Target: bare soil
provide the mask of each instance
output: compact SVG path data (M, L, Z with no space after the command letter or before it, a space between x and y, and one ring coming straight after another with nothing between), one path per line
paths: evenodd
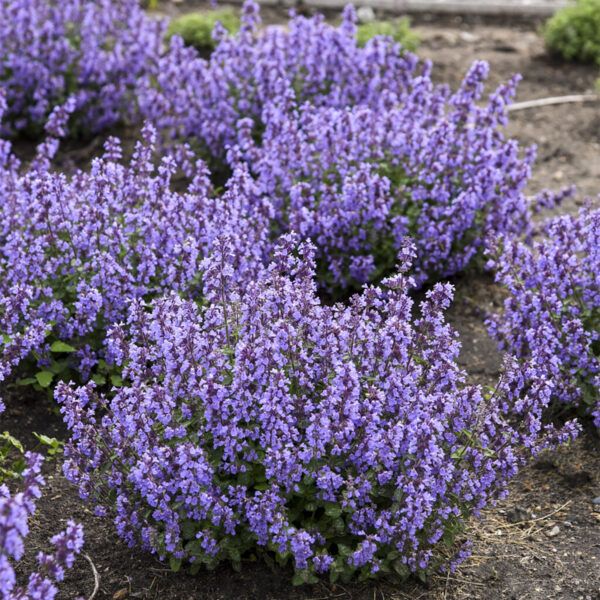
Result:
M47 484L32 522L24 571L34 565L36 553L48 547L48 541L71 517L85 525L85 551L97 569L101 580L96 599L249 600L402 600L453 600L474 599L497 600L600 600L600 505L592 503L600 494L600 442L595 431L587 431L569 447L539 458L512 480L509 497L471 521L466 535L473 541L473 554L454 574L433 576L426 584L410 582L400 585L384 581L374 584L291 587L289 571L272 571L259 563L247 563L240 574L226 567L192 576L182 571L174 574L152 555L127 547L117 536L110 520L95 517L62 475L58 461L46 463ZM597 68L564 63L546 55L542 41L529 21L497 25L470 20L429 18L416 28L424 40L417 54L435 62L435 78L456 87L474 59L485 59L491 63L490 90L517 71L524 75L516 101L593 91ZM529 187L530 194L575 183L580 192L560 209L572 214L585 197L600 193L600 103L583 105L570 104L513 112L507 132L524 146L538 144L538 156ZM488 276L455 279L456 299L448 318L460 333L463 346L460 360L473 382L491 384L498 374L500 357L483 324L485 311L501 309L503 294ZM32 430L65 439L68 435L51 403L40 397L13 396L9 390L3 394L8 408L1 425L33 449L35 445ZM95 583L90 563L81 556L61 587L60 598L90 597ZM88 147L73 145L60 155L65 164L84 162L102 146L94 142ZM285 17L275 11L268 17L272 22Z

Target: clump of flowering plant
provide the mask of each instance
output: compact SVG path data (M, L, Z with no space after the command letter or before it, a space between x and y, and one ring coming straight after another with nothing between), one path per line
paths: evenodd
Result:
M66 530L54 536L49 542L56 548L53 554L38 553L39 570L29 575L26 587L18 586L12 561L19 561L24 553L24 542L29 532L28 519L35 511L35 502L41 495L40 489L44 484L44 480L40 473L43 459L41 455L27 452L26 456L27 466L23 472L23 491L11 495L6 484L0 484L0 597L4 600L24 600L35 599L52 600L58 592L55 583L64 580L65 570L72 566L76 555L81 551L83 544L83 527L69 520Z
M315 292L313 247L285 235L263 275L240 289L234 276L228 238L221 238L204 265L206 303L201 306L172 294L148 304L133 300L126 321L112 329L106 342L111 359L122 365L125 384L110 397L97 393L93 382L78 388L61 383L55 392L73 438L66 448L65 475L79 485L82 498L94 500L98 514L112 513L120 536L170 560L174 570L189 559L194 570L230 559L237 568L249 554L268 556L295 566L295 583L310 582L324 572L332 578L371 577L379 573L422 574L462 558L449 551L466 518L503 494L526 454L572 434L572 427L559 432L544 428L539 419L552 388L529 367L507 360L505 375L492 393L465 385L465 375L456 365L459 343L442 316L452 297L452 286L437 283L428 293L417 318L411 315L412 302L407 293L414 283L405 273L415 252L408 244L402 247L400 272L384 281L381 288L367 287L347 305L323 306Z
M48 160L58 143L54 138L42 144L40 154L28 170L22 170L5 142L0 152L0 238L0 380L25 358L36 358L37 368L20 382L48 387L59 374L88 377L91 368L104 369L100 350L107 326L123 318L130 299L147 299L173 291L195 299L203 293L199 267L218 234L231 233L232 249L238 257L234 268L240 281L253 277L258 264L262 263L263 239L269 229L261 211L246 206L252 190L252 179L242 167L235 170L223 194L215 194L205 165L200 161L191 164L185 151L155 163L155 130L146 126L128 165L121 165L121 145L114 137L108 140L104 157L93 160L89 172L77 171L71 177L51 171ZM69 113L64 106L54 111L46 128L60 135ZM183 168L191 180L183 192L174 191L172 176Z
M336 108L299 104L293 92L268 104L262 114L266 127L259 145L252 138L253 120L239 121L239 151L250 164L253 173L276 209L275 222L280 231L293 230L316 241L321 279L328 285L342 286L375 280L392 271L395 256L405 235L410 235L418 248L414 267L421 281L427 276L446 277L463 270L474 258L480 257L490 235L530 234L532 209L541 201L546 205L552 198L546 193L538 199L525 198L524 191L536 149L532 148L521 158L517 141L505 139L500 129L506 124L506 110L518 82L517 75L491 95L487 106L479 106L489 68L486 62L475 62L456 94L434 85L428 77L415 77L399 105L381 111L365 106Z
M170 49L159 60L157 80L143 79L139 91L140 111L170 137L194 140L215 159L228 158L230 165L245 160L266 196L275 203L274 233L293 231L317 243L320 279L327 288L357 286L391 272L401 239L410 234L419 251L414 266L421 282L427 277L444 277L456 274L481 255L489 235L529 234L532 202L523 195L536 149L532 147L522 156L516 140L505 139L501 129L507 122L506 108L514 94L518 80L516 76L492 94L486 107L480 105L489 68L486 62L475 62L456 94L431 82L431 63L422 63L388 38L374 38L363 49L357 45L354 10L348 8L339 29L326 24L321 18L294 17L286 30L274 26L259 31L258 5L246 2L240 32L235 36L222 36L213 55L206 62L175 36Z
M358 105L384 108L398 104L412 78L420 74L416 57L406 52L390 38L380 37L370 40L363 49L357 46L354 8L346 7L342 27L335 28L325 23L321 14L312 18L296 17L291 19L286 29L273 26L260 29L259 5L248 0L243 7L240 30L235 36L227 35L226 29L217 27L214 34L218 44L207 62L192 48L186 47L179 36L173 37L168 51L158 58L156 77L141 79L137 91L142 115L174 138L195 138L216 157L223 158L225 146L235 143L238 120L249 117L255 121L254 133L259 139L263 126L261 117L264 106L278 98L289 88L295 89L300 102L309 101L315 105L340 107Z
M111 125L122 118L136 116L136 99L132 92L140 77L147 76L159 55L165 25L147 16L135 0L0 0L0 89L6 90L8 107L2 132L13 133L25 130L35 133L41 132L47 117L55 106L61 104L71 95L75 99L80 127L95 131Z
M556 402L569 404L592 416L596 426L600 428L600 210L589 204L576 216L562 216L549 221L544 228L545 237L530 246L516 240L507 241L498 256L493 260L497 281L505 285L509 293L503 314L489 319L489 330L500 342L501 347L508 350L524 361L534 359L552 374L556 387L552 395Z

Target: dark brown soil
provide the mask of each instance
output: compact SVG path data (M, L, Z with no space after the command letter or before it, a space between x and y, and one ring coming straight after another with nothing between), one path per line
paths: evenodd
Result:
M427 599L600 600L600 506L591 502L600 495L600 445L596 432L585 432L572 446L542 457L521 472L511 484L510 496L469 523L467 535L473 542L473 555L453 575L432 577L427 585L411 582L399 586L385 582L364 585L291 587L289 571L273 572L258 563L247 563L240 575L226 567L192 577L181 572L176 575L151 555L126 547L116 535L109 520L95 517L62 475L58 462L46 463L47 484L31 527L24 571L34 565L36 552L47 547L49 538L71 517L85 525L86 553L99 572L100 586L96 599L251 600L321 600L336 599L376 600ZM423 40L418 54L435 62L435 77L456 86L474 59L487 59L491 64L490 89L516 72L524 74L517 101L592 91L598 69L559 62L548 57L539 36L524 23L513 23L513 27L469 24L446 19L436 22L435 18L417 28ZM581 191L560 210L573 212L584 196L600 193L600 103L582 105L573 104L514 112L507 132L525 146L535 143L540 150L529 188L531 195L546 187L555 188L575 183ZM462 336L461 363L475 383L492 384L497 375L500 358L483 325L485 311L501 309L502 291L486 276L457 279L457 297L448 317ZM50 402L38 397L16 397L8 390L4 395L8 407L1 424L33 449L32 430L65 439L66 432ZM61 598L89 597L95 585L89 561L79 558L61 588ZM87 148L74 146L62 155L78 165L102 146L94 143ZM275 12L268 17L272 21L284 17Z

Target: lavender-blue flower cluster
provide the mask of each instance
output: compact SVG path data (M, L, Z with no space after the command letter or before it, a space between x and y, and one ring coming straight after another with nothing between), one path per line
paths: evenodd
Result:
M511 352L521 360L535 360L555 379L556 387L552 397L558 402L569 403L592 416L596 427L600 426L600 210L589 204L576 216L562 216L549 221L544 230L545 236L531 247L516 240L506 241L502 251L494 260L497 281L505 285L510 294L506 301L504 313L489 320L490 333L499 339L502 348Z
M0 597L4 600L53 600L58 592L55 583L64 580L65 570L72 567L76 555L81 551L83 544L83 528L72 521L68 521L66 530L54 536L49 542L56 548L53 554L39 553L37 557L39 566L38 571L31 573L25 588L17 586L17 579L12 561L20 561L25 551L24 542L29 532L28 519L36 511L35 502L41 495L40 489L44 484L44 479L40 473L43 457L34 453L26 453L27 467L23 473L23 491L11 495L6 484L0 484Z
M145 15L137 0L62 0L58 2L47 0L0 0L0 89L6 90L8 106L6 120L0 132L13 133L26 129L34 132L41 130L51 110L72 95L76 102L80 127L96 131L111 125L122 118L137 118L137 101L133 92L141 76L148 76L160 53L164 24Z
M238 121L244 118L254 119L257 135L262 128L261 117L265 105L284 95L289 88L296 91L300 102L308 101L315 105L337 107L366 105L384 110L400 103L405 89L418 74L418 61L415 56L404 52L391 38L376 37L363 48L357 47L354 8L347 7L341 27L335 28L325 23L321 15L312 18L298 17L291 19L286 29L276 26L260 29L259 5L248 0L243 6L240 31L232 37L222 28L216 30L218 45L208 61L203 59L178 36L172 37L170 49L159 57L155 80L150 78L141 79L138 91L141 114L153 121L159 129L169 131L171 137L196 138L216 156L223 157L225 147L236 142Z
M513 235L531 233L531 211L539 202L523 195L534 154L533 148L521 159L516 141L504 139L499 129L506 121L506 109L518 81L516 76L492 95L487 106L478 107L489 68L486 62L476 62L455 94L442 87L434 87L428 75L413 78L398 105L383 111L360 105L341 108L320 107L309 104L300 105L292 92L267 104L263 112L266 128L260 144L254 143L250 118L239 122L239 147L229 157L243 155L276 211L275 222L281 231L292 230L316 242L322 266L320 276L329 285L361 284L389 273L404 235L412 236L418 249L414 267L421 280L429 276L446 277L463 270L485 246L487 237L494 234Z
M479 106L489 68L486 62L475 62L456 94L431 82L431 63L420 63L390 38L376 37L363 48L357 46L354 9L347 7L341 27L335 29L320 18L293 17L287 28L271 27L259 31L258 5L248 1L244 7L240 34L223 37L208 62L174 36L170 49L160 58L157 79L143 79L138 91L141 112L174 139L197 140L202 148L232 165L245 160L265 195L275 204L275 232L294 231L318 244L319 274L327 287L344 287L378 279L391 270L402 237L409 233L417 243L418 257L414 265L422 280L428 276L445 277L463 270L480 252L490 234L529 234L532 201L523 195L536 149L530 148L522 157L517 142L505 139L501 130L506 123L506 110L518 82L517 75L491 95L486 107Z
M51 170L48 161L58 142L51 138L41 145L40 153L28 170L22 170L5 141L0 148L0 330L3 335L0 347L0 380L25 358L36 352L40 365L57 374L57 365L50 362L52 342L68 343L74 350L74 365L85 379L97 362L107 326L123 318L130 301L178 291L192 299L202 295L202 283L198 276L200 265L218 234L229 233L236 256L236 276L241 282L254 277L263 260L264 238L268 233L269 205L248 207L247 198L252 195L253 182L242 166L235 170L223 194L215 194L205 165L201 161L191 162L185 151L173 156L163 156L156 166L154 161L156 136L153 127L145 127L128 166L120 164L121 148L117 139L109 138L104 156L93 160L89 171L76 171L71 177ZM68 114L62 107L54 111L46 128L60 133ZM178 169L184 169L191 180L183 192L174 191L172 178Z
M229 236L220 238L202 270L207 303L201 307L172 293L148 305L133 301L126 321L110 331L107 352L121 366L127 384L111 398L97 393L93 383L77 388L60 383L56 393L72 438L66 449L65 475L79 485L82 497L96 502L99 515L113 511L118 532L126 540L178 562L184 559L211 566L226 558L236 563L256 548L273 553L281 563L292 559L299 581L311 581L318 573L329 572L331 577L370 576L378 572L426 572L445 559L439 546L452 543L466 517L505 493L507 480L515 474L526 454L572 433L572 427L558 433L541 426L541 414L551 393L551 385L526 365L506 364L506 372L493 395L465 385L465 375L456 364L459 342L442 315L453 295L450 284L434 285L414 319L409 291L415 283L407 274L415 248L403 246L399 273L353 297L348 305L323 306L316 294L313 246L284 235L265 274L241 288L235 276ZM506 416L518 414L519 427Z

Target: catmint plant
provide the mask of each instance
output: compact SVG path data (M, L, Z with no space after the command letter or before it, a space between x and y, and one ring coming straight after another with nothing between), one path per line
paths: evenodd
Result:
M275 27L259 28L258 6L250 1L244 5L241 30L236 36L215 32L220 44L206 61L174 35L169 49L159 60L157 80L141 79L139 91L140 110L167 137L186 140L218 162L226 159L230 166L245 161L266 197L274 203L273 237L291 230L316 242L320 281L330 291L374 281L391 272L400 241L406 234L412 236L419 250L414 266L419 281L451 276L480 259L490 235L526 235L530 233L530 214L539 199L529 200L523 193L535 155L533 147L522 153L516 141L505 138L501 129L507 124L507 106L515 94L518 75L492 93L486 106L480 106L489 67L484 61L475 62L455 94L431 81L431 63L419 61L388 37L373 38L362 48L356 42L355 14L349 6L339 29L326 24L321 17L292 17L286 29ZM546 205L551 196L543 195Z
M476 61L456 93L433 85L428 76L414 78L400 104L382 111L361 105L337 108L300 104L293 91L267 104L262 114L266 127L259 144L253 140L251 119L240 120L237 152L229 151L233 165L242 155L276 209L275 224L282 231L292 230L317 242L321 281L329 287L361 284L390 273L403 237L410 234L418 248L414 267L419 280L452 276L482 257L489 236L529 235L532 230L531 210L561 200L561 194L530 199L523 194L535 153L532 147L522 157L516 140L506 140L500 130L506 123L506 108L514 94L518 79L517 75L491 95L487 106L479 106L489 68L488 63Z
M591 415L596 427L600 426L600 211L590 203L576 216L564 215L548 221L543 232L545 236L530 246L516 240L506 241L491 262L496 270L496 280L505 286L509 294L502 314L489 318L488 325L491 333L499 340L501 348L508 350L524 362L534 359L554 378L555 388L553 395L555 409L577 407L581 413Z
M235 143L238 120L245 118L253 118L255 135L259 139L264 126L261 117L264 106L282 96L290 87L296 91L300 102L308 101L317 106L343 107L357 105L385 108L397 104L413 78L420 74L417 57L405 51L390 38L379 37L369 41L363 49L357 46L354 8L347 6L342 24L338 29L326 24L321 14L310 19L300 16L291 19L286 29L275 26L260 28L259 5L248 0L242 9L241 28L235 36L228 35L225 29L217 25L214 34L218 43L209 60L203 60L193 48L185 47L180 36L173 36L168 50L158 60L155 78L142 78L137 89L141 113L171 138L196 139L201 147L220 159L224 157L226 146Z
M23 556L25 549L25 540L29 532L28 521L36 510L35 503L40 496L44 481L41 472L43 457L38 454L26 452L27 465L23 473L22 491L11 494L6 484L0 484L0 599L5 600L33 600L37 599L52 600L56 595L58 590L55 584L63 580L65 575L65 570L71 568L76 556L83 548L83 527L69 520L66 530L52 537L50 543L55 549L53 553L40 552L37 557L39 570L30 574L26 585L22 587L18 585L14 566Z
M95 132L125 118L137 118L137 104L133 91L140 77L149 76L160 53L165 24L145 15L137 0L63 0L56 2L49 0L0 0L0 89L4 89L7 95L8 109L0 132L13 134L19 132L40 133L47 118L53 108L72 96L76 103L75 126Z
M259 278L240 287L229 237L221 237L202 266L206 302L200 306L172 293L149 304L133 299L126 319L109 331L107 353L122 368L125 385L109 395L99 393L93 381L79 388L61 383L55 391L72 438L66 447L64 473L79 486L81 497L95 503L97 514L112 514L119 536L169 560L175 570L188 561L194 571L229 559L237 569L250 556L267 556L295 567L294 583L314 582L322 573L336 579L369 578L385 573L424 575L440 565L453 566L467 551L453 545L467 518L507 492L506 485L529 453L571 436L576 428L571 424L559 432L542 425L541 414L552 392L551 382L537 376L534 367L506 358L505 372L493 393L467 384L456 362L459 344L455 333L442 316L453 296L450 284L437 284L428 292L415 318L408 293L415 283L406 273L416 252L408 243L401 247L399 273L351 298L349 305L323 305L316 294L314 246L286 234L274 252L274 260Z
M33 363L19 382L48 388L58 376L88 378L91 369L106 370L100 346L108 325L124 319L130 299L148 299L174 291L194 300L203 296L199 267L218 234L231 233L232 251L238 256L235 269L240 282L253 277L264 256L263 239L268 232L269 203L248 205L254 183L242 166L235 170L222 194L216 195L203 162L190 160L184 148L155 162L156 131L147 125L128 165L121 164L121 145L115 137L107 140L103 157L92 160L90 171L77 171L70 176L52 171L49 162L58 142L52 137L41 145L39 155L28 169L23 169L4 143L0 166L5 176L0 178L0 334L0 380L26 359ZM70 106L56 108L46 128L52 133L62 134ZM174 190L173 176L183 169L190 180L182 192ZM106 376L98 372L100 381Z

